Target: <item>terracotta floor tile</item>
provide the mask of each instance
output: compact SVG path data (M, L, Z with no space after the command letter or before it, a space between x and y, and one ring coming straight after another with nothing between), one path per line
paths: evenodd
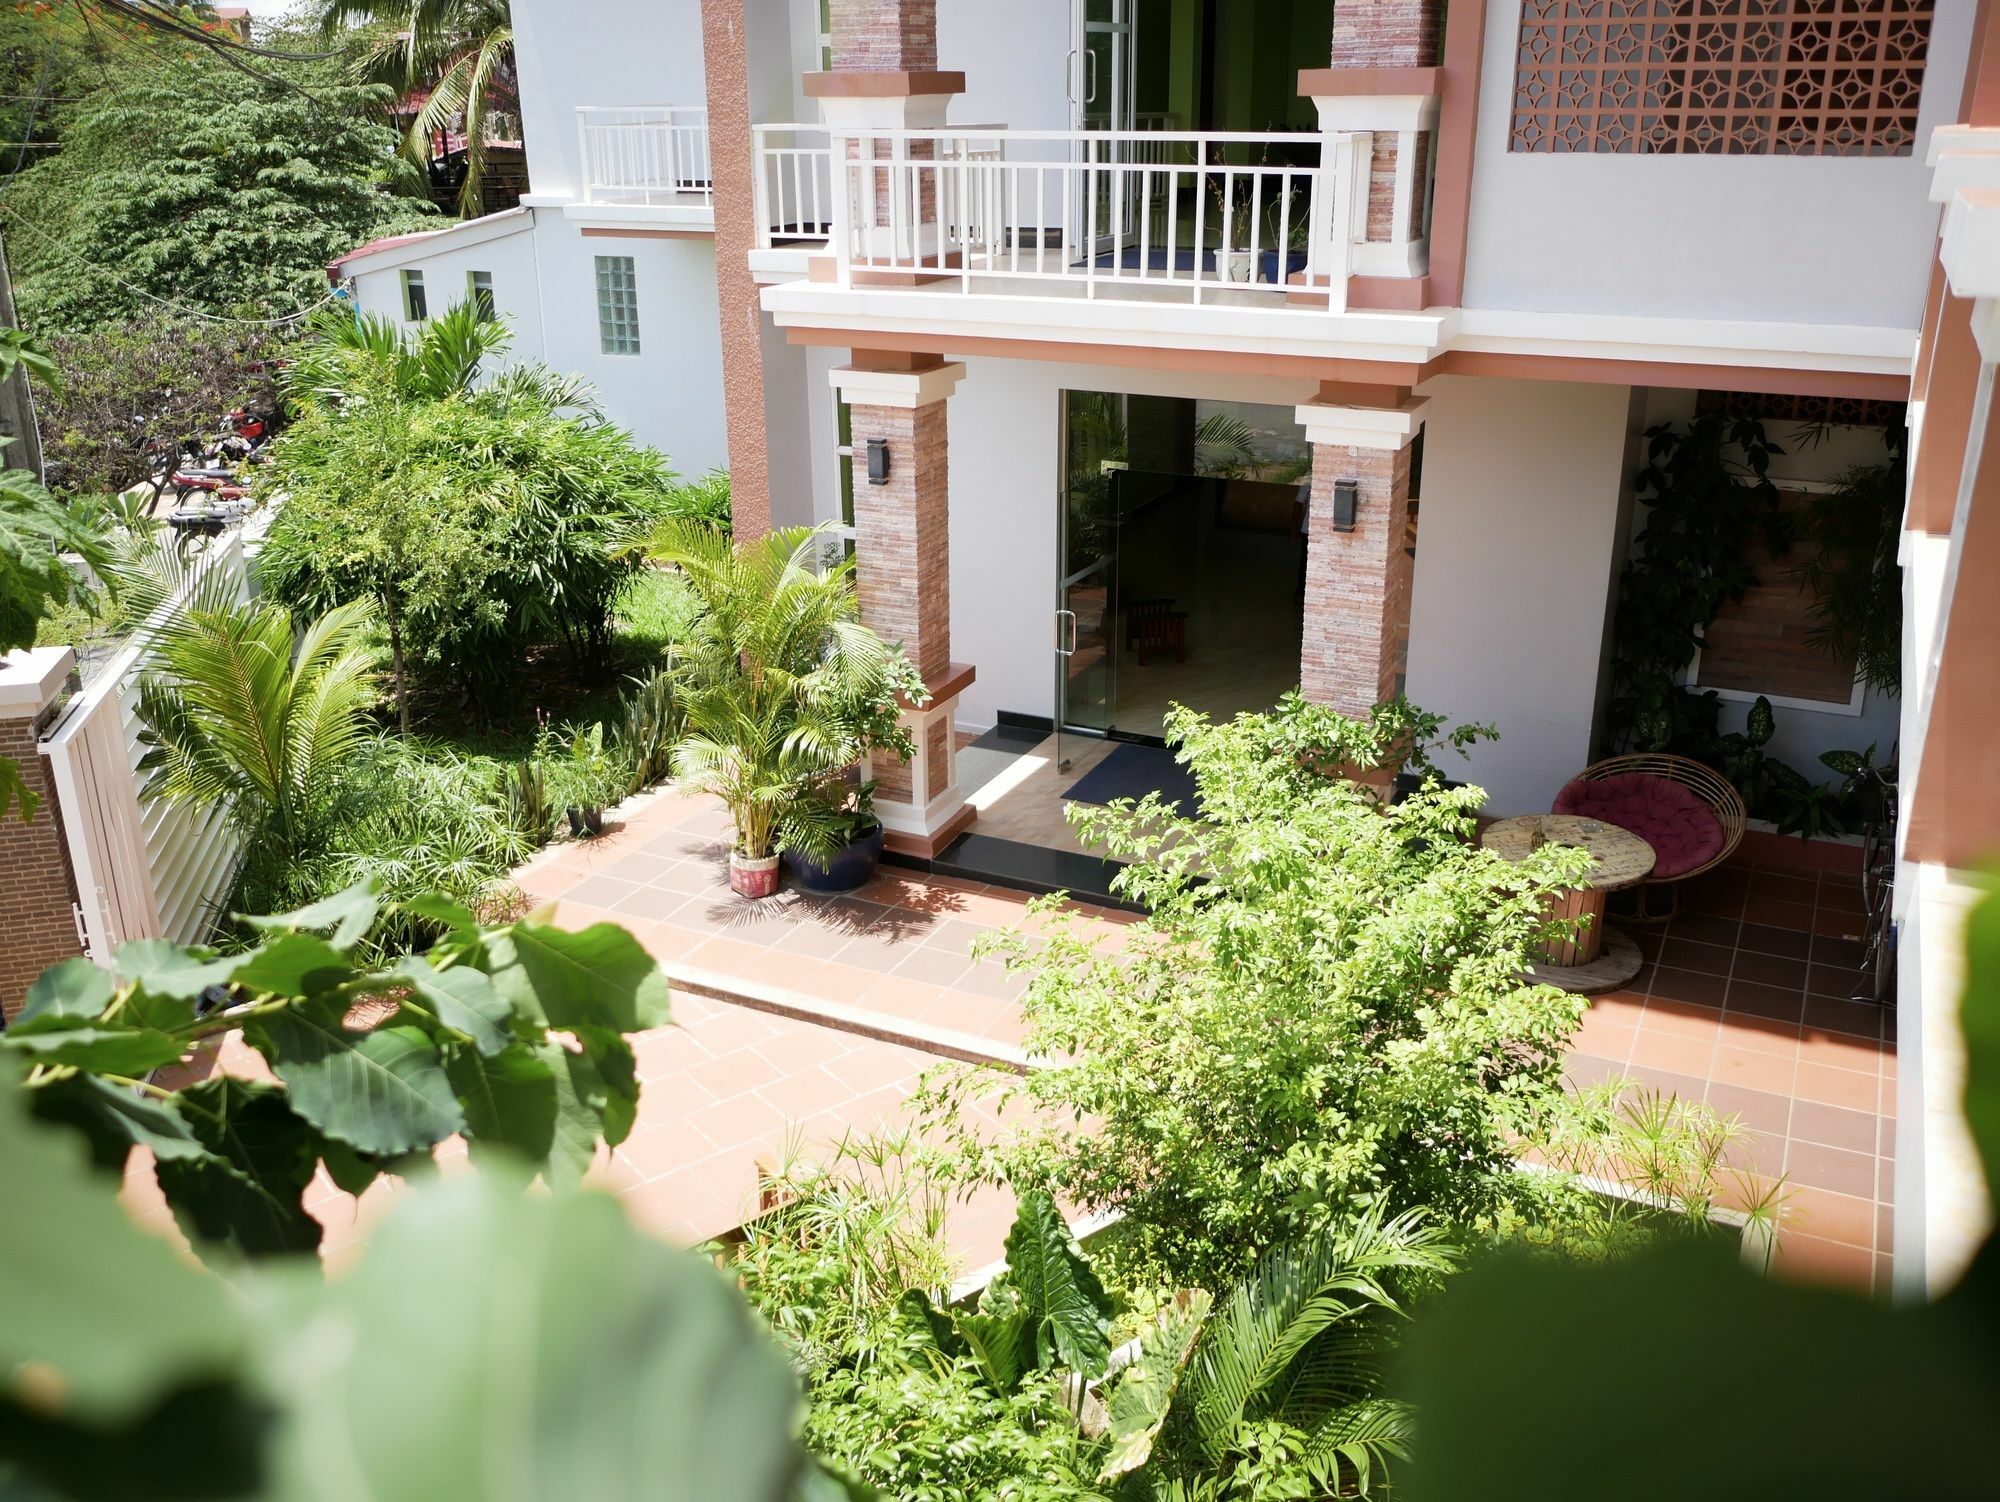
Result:
M1879 1071L1880 1051L1877 1041L1812 1027L1802 1030L1800 1052L1801 1061L1860 1073L1874 1078Z
M639 882L621 879L600 873L586 877L571 887L565 895L565 901L611 910L617 901L641 889Z
M1698 1041L1713 1042L1719 1033L1721 1013L1709 1007L1656 995L1648 1001L1639 1021L1642 1030L1659 1033L1670 1033Z
M1798 1050L1799 1028L1793 1024L1773 1019L1724 1011L1721 1018L1719 1041L1731 1046L1776 1054L1789 1058L1796 1058Z
M815 1067L786 1074L778 1081L757 1091L763 1099L780 1110L788 1120L800 1121L848 1104L856 1097L851 1086L823 1068Z
M1642 1027L1634 1037L1628 1062L1633 1067L1646 1066L1700 1079L1708 1079L1715 1048L1713 1038L1704 1039L1671 1032L1654 1031Z
M1812 936L1804 931L1747 921L1742 926L1739 947L1752 952L1799 958L1806 958L1810 952Z
M1795 1024L1801 1020L1804 1002L1803 991L1763 985L1751 981L1733 980L1729 983L1726 1004L1727 1010L1741 1014L1765 1017L1776 1021Z
M1627 1027L1637 1027L1641 1022L1646 1006L1646 999L1642 992L1617 991L1587 998L1586 1016L1595 1016L1606 1022Z
M1832 998L1812 996L1806 999L1803 1021L1807 1027L1850 1035L1869 1040L1879 1039L1885 1022L1884 1008L1872 1002L1856 1002Z
M1876 1195L1876 1159L1873 1154L1846 1151L1795 1138L1791 1140L1786 1162L1787 1176L1795 1183L1855 1197L1872 1204Z
M1871 1201L1807 1186L1793 1184L1789 1197L1785 1225L1789 1232L1873 1251L1875 1247L1876 1207Z
M1698 915L1683 914L1666 927L1666 937L1733 946L1737 941L1740 925L1732 919L1721 919Z
M1846 912L1858 914L1864 911L1862 892L1859 884L1829 879L1823 876L1819 888L1817 907L1822 911Z
M1709 1077L1717 1083L1781 1095L1791 1092L1796 1065L1793 1061L1772 1053L1718 1045Z
M1663 998L1719 1009L1722 1005L1729 984L1723 976L1661 966L1653 975L1649 999Z
M1850 967L1826 964L1815 964L1808 967L1807 989L1810 994L1840 999L1848 999L1856 993L1860 978L1857 971Z
M1813 926L1814 935L1850 939L1859 939L1864 935L1866 928L1865 918L1859 913L1851 913L1836 909L1816 910Z
M1660 966L1715 975L1728 975L1736 952L1732 946L1679 938L1669 935L1664 942L1658 960Z
M1878 1118L1871 1112L1857 1111L1808 1100L1800 1100L1794 1104L1790 1133L1794 1139L1871 1155L1878 1151Z
M1576 1051L1621 1063L1630 1059L1633 1042L1638 1032L1638 1028L1599 1018L1592 1012L1586 1014L1578 1030L1572 1037L1571 1046Z
M718 1149L778 1141L786 1124L786 1112L755 1093L744 1093L731 1096L713 1105L688 1114L687 1126L698 1132Z
M1699 1101L1705 1097L1708 1082L1701 1077L1646 1065L1633 1065L1626 1071L1638 1086L1676 1097L1684 1101Z
M1588 1054L1571 1052L1564 1061L1564 1076L1575 1089L1591 1089L1624 1076L1627 1072L1623 1062L1596 1057Z
M1826 964L1858 969L1862 963L1864 956L1863 945L1856 940L1815 934L1811 942L1811 959L1816 964Z
M1801 1060L1792 1088L1796 1098L1862 1111L1874 1111L1877 1101L1877 1081L1873 1076L1825 1066Z
M910 948L895 968L894 974L949 988L972 968L970 959L947 948L933 948L926 944Z
M1808 932L1812 929L1815 909L1811 904L1753 896L1745 903L1744 918L1746 925L1766 926L1795 931Z
M1805 989L1809 967L1806 961L1794 958L1756 953L1751 951L1733 951L1734 957L1731 979L1797 991Z
M883 1011L912 1020L917 1020L945 993L941 987L904 976L887 975L880 978L863 993L860 1003L869 1008Z
M701 900L686 894L655 886L639 886L613 903L613 910L632 919L653 923L663 923L689 902Z
M1744 1125L1757 1133L1775 1137L1780 1145L1780 1160L1793 1104L1788 1095L1720 1082L1710 1082L1706 1102L1722 1115L1739 1117Z
M1749 893L1754 898L1782 900L1797 904L1811 905L1816 901L1818 882L1812 878L1792 875L1770 870L1753 871L1749 884Z
M1772 1264L1775 1275L1790 1281L1866 1291L1871 1287L1875 1260L1866 1249L1795 1232L1780 1232L1778 1255Z

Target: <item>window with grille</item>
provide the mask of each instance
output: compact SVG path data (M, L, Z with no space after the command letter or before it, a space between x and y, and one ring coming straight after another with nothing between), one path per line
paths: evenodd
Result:
M1866 156L1909 156L1915 137L1934 0L1523 0L1510 148L1514 152L1671 154L1679 153Z
M428 318L427 299L423 273L418 270L406 270L401 273L405 316L410 321L422 321Z
M494 321L497 316L492 274L486 271L472 270L468 272L468 298L473 304L481 321Z
M609 355L639 355L640 347L634 258L627 256L597 256L595 260L597 293L602 353Z

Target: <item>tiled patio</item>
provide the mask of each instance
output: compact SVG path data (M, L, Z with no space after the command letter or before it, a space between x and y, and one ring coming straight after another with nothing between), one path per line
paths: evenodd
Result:
M1590 1083L1621 1073L1741 1117L1748 1129L1748 1165L1763 1175L1786 1174L1792 1194L1779 1264L1793 1275L1887 1290L1890 1248L1896 1062L1893 1010L1852 1000L1860 958L1861 895L1857 877L1788 863L1792 850L1766 848L1761 857L1742 861L1690 885L1680 917L1658 928L1627 927L1649 961L1628 989L1595 998L1575 1042L1571 1076Z
M518 876L522 888L567 927L608 919L629 927L663 963L674 983L674 1025L636 1039L644 1091L636 1132L596 1170L642 1223L675 1240L695 1243L733 1228L754 1211L760 1170L791 1146L828 1144L846 1130L898 1125L919 1075L948 1056L1019 1064L1021 980L970 956L979 935L1025 921L1024 894L962 881L884 873L854 896L816 900L791 891L757 904L738 900L726 887L727 824L714 804L664 792L634 803L602 840L554 848ZM1631 988L1595 999L1575 1042L1571 1076L1589 1083L1621 1073L1741 1116L1751 1130L1748 1167L1789 1176L1793 1198L1778 1265L1785 1274L1852 1285L1886 1287L1895 1057L1881 1008L1850 1002L1860 904L1853 878L1746 861L1691 889L1683 916L1658 929L1629 928L1650 958ZM1004 1194L986 1193L954 1211L953 1241L969 1268L995 1259L1012 1209ZM393 1187L372 1189L359 1206L326 1184L310 1200L335 1254L359 1241ZM128 1195L139 1214L165 1217L143 1165L135 1162ZM1116 946L1131 915L1078 905Z

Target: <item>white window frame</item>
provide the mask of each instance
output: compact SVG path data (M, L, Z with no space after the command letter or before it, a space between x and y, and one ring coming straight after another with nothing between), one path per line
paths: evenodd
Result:
M498 310L493 275L490 271L469 268L466 273L467 298L478 310L481 321L498 321Z
M402 296L402 312L405 322L423 322L429 319L427 289L422 268L405 268L400 273L400 288ZM419 299L423 303L422 311L416 310Z

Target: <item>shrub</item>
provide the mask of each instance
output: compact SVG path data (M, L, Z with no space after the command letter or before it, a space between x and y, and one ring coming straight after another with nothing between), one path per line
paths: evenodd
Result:
M1485 794L1428 779L1403 801L1384 807L1361 785L1312 770L1318 759L1389 770L1410 760L1409 725L1436 723L1399 705L1364 725L1294 699L1280 712L1213 724L1185 709L1171 712L1168 725L1199 785L1204 821L1166 810L1157 798L1070 812L1079 833L1132 865L1116 879L1120 892L1150 909L1114 953L1042 904L1035 918L1045 937L1016 934L1002 945L1032 976L1024 1000L1028 1050L1053 1062L1021 1084L1047 1123L1002 1146L999 1161L1016 1183L1049 1180L1076 1203L1124 1210L1118 1256L1161 1283L1214 1285L1241 1272L1262 1248L1344 1226L1359 1202L1380 1197L1391 1213L1428 1206L1450 1224L1469 1225L1507 1200L1513 1175L1512 1138L1558 1096L1562 1046L1581 1015L1581 999L1522 979L1527 955L1542 935L1544 896L1574 881L1589 858L1553 846L1514 866L1476 847L1472 819ZM937 1091L930 1105L946 1114L975 1077Z
M556 643L579 671L600 671L608 665L614 602L639 565L631 545L662 514L672 479L664 459L616 428L537 403L475 391L424 402L384 397L344 409L308 411L275 445L265 484L286 496L260 560L260 577L275 597L314 608L356 598L374 598L411 669L490 709L510 699L532 648Z

